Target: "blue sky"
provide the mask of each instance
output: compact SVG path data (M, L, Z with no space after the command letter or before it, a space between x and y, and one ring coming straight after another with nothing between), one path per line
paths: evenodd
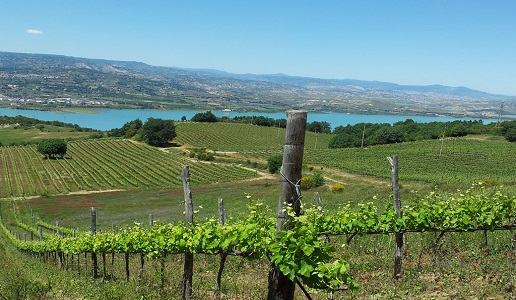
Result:
M138 61L158 66L216 69L229 72L264 74L283 73L291 75L326 78L386 81L400 84L464 86L492 93L516 96L516 0L470 0L416 1L376 0L273 1L265 0L204 1L188 0L178 1L86 0L82 1L62 0L0 0L0 51L55 54L92 58Z

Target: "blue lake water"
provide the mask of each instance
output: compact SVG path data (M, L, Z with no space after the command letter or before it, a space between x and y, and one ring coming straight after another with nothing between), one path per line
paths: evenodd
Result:
M170 119L178 121L184 116L189 120L197 113L205 111L173 111L151 110L100 110L95 114L69 113L52 112L48 111L26 110L6 108L0 108L0 116L12 116L21 115L27 117L34 118L46 121L59 121L67 123L78 124L79 126L101 130L107 130L115 128L119 128L127 122L140 118L144 123L149 117L165 119ZM480 119L466 118L441 117L423 116L381 115L365 115L338 113L312 113L308 112L308 122L319 121L325 121L331 124L332 128L340 126L352 125L365 122L368 123L387 123L392 124L399 121L403 121L409 118L419 123L434 122L447 122L457 120L480 120ZM249 116L253 115L269 117L275 119L286 118L286 113L257 113L251 112L243 113L216 111L211 111L218 117L227 116L231 118L238 116ZM481 119L486 124L498 121L495 119Z

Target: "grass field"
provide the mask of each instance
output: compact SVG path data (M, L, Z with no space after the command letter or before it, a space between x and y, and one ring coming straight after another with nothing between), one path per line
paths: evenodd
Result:
M262 165L268 156L279 152L285 130L241 124L217 124L177 123L177 142L182 148L158 149L126 140L90 140L69 142L69 158L61 160L45 160L30 146L0 148L0 210L3 222L16 232L23 233L12 218L14 207L20 221L33 224L39 220L74 229L89 230L90 207L96 207L99 230L107 231L137 223L147 224L151 213L156 222L175 222L183 220L184 196L178 176L184 163L190 165L194 206L198 211L194 218L199 221L217 216L217 198L223 197L228 216L239 219L244 215L249 198L260 199L274 211L279 197L279 175L265 175ZM516 144L489 137L459 138L370 147L365 149L327 149L331 135L307 133L304 160L304 175L310 175L309 165L322 172L327 181L324 186L303 192L303 203L309 207L314 201L314 192L320 193L325 209L329 214L341 205L374 202L380 211L391 207L390 169L386 156L399 155L402 204L413 203L432 192L469 188L472 182L487 181L493 185L504 184L506 193L515 194ZM349 261L360 290L352 299L513 299L515 295L509 284L514 280L514 262L511 253L511 231L489 233L487 246L483 233L447 233L439 242L435 233L411 233L406 235L404 265L405 273L400 281L392 281L394 235L367 235L354 237L347 246L345 236L332 236L330 242L338 246L338 257ZM146 260L146 283L139 288L136 274L127 284L120 270L104 283L73 271L58 271L56 266L16 252L0 231L0 285L0 293L5 299L8 292L16 290L30 294L29 298L82 299L176 299L182 266L181 256L173 255L167 257L167 288L160 290L153 275L159 268L159 260ZM265 299L268 261L252 261L231 257L224 275L223 290L228 299ZM195 258L194 277L195 299L211 299L219 260L217 256L199 255ZM217 151L215 164L188 159L182 152L195 147L206 147ZM338 182L344 185L343 193L331 193L328 187ZM311 289L312 299L328 299L329 294ZM131 274L138 273L139 256L131 258ZM347 292L337 292L333 299L351 299ZM298 289L295 299L306 299ZM122 264L124 258L116 256L115 264ZM259 167L252 171L253 162Z
M27 129L21 128L15 129L11 127L6 127L4 128L0 126L0 142L4 145L18 144L25 143L33 143L46 138L78 139L82 138L86 138L91 135L91 132L78 132L74 131L70 128L58 127L49 125L45 125L44 131L34 128Z

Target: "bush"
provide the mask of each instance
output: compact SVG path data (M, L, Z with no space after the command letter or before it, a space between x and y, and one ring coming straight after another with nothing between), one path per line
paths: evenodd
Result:
M300 185L301 189L303 190L307 190L311 189L314 185L313 178L312 176L304 176L301 178Z
M313 183L315 187L319 187L324 185L325 184L325 180L323 174L322 176L322 171L315 171L313 175Z
M510 142L516 142L516 128L509 128L506 132L504 136L505 136L506 140Z
M344 189L344 186L343 185L339 183L337 183L333 184L330 188L330 189L332 193L342 193Z
M277 154L272 156L267 159L267 165L269 173L273 174L277 172L281 168L282 164L283 156L282 154Z
M91 133L89 136L89 139L99 139L104 137L104 134L101 132L93 132L95 133Z
M201 148L198 148L193 150L188 153L188 156L191 158L197 158L198 160L207 161L215 161L214 152L208 152L205 146Z

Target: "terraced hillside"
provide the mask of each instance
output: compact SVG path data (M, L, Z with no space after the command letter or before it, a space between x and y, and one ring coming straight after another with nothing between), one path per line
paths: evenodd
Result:
M14 197L40 196L82 191L90 191L114 189L148 188L153 187L168 187L172 188L181 186L181 167L186 164L190 166L191 179L192 183L203 184L249 178L257 176L255 172L230 164L208 163L190 159L183 155L178 151L164 151L142 144L132 142L128 140L109 140L93 140L70 142L68 146L68 152L65 159L43 159L34 146L0 147L0 198Z

